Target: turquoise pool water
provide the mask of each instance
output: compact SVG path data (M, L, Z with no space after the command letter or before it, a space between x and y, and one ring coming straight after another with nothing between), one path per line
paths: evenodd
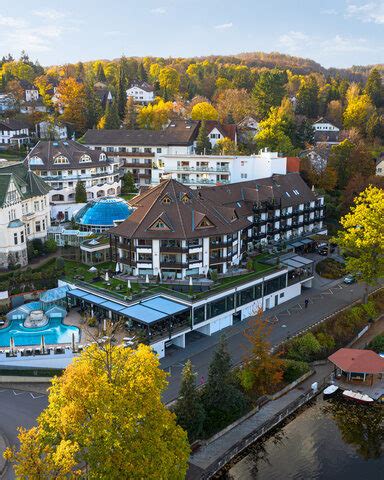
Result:
M9 326L0 330L0 347L9 347L10 343L10 338L14 337L15 346L19 346L40 345L41 341L41 336L44 335L45 343L49 344L72 343L72 333L75 333L75 341L79 342L80 332L79 327L64 325L60 319L51 319L47 325L43 327L29 328L24 328L22 320L12 320Z

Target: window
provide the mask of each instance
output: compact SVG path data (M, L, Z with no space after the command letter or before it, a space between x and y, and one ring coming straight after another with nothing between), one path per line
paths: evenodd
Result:
M37 211L39 210L39 203L40 202L36 201L34 203L34 210Z
M35 228L36 232L41 232L41 223L40 221L36 221L35 226Z
M62 155L57 156L54 160L54 164L69 164L69 163L68 159L64 156Z
M204 217L201 221L195 228L206 228L214 226L210 220L205 216Z
M167 195L162 199L162 203L165 204L170 204L171 202L171 200L169 196Z
M181 199L184 204L189 203L190 199L188 195L186 194L184 194Z
M30 235L30 225L28 222L26 227L27 231L27 235Z
M264 295L267 295L273 293L286 287L286 274L279 276L265 282L264 285Z
M17 233L14 233L14 244L17 245L18 243L18 237Z
M42 229L45 230L46 228L46 222L44 218L42 221Z
M157 150L157 153L162 153L162 149L160 148L155 149Z
M203 306L198 307L193 310L194 324L197 324L205 321L205 305L201 305Z
M91 162L92 160L90 156L86 154L85 154L80 157L80 163L82 163Z
M24 232L22 231L20 235L20 239L21 243L24 243Z
M9 220L10 221L15 220L16 218L16 211L13 209L12 209L8 212Z
M154 222L149 228L149 230L170 230L170 229L166 223L162 220L160 218Z
M246 173L242 173L241 176L241 178L246 179L247 178L247 174Z

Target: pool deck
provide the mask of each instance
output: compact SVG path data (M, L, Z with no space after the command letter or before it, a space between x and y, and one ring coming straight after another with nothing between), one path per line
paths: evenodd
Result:
M72 353L71 349L66 349L64 353L58 354L51 353L48 355L36 355L27 357L19 355L16 357L6 357L5 353L0 354L0 368L23 368L27 367L32 368L46 368L61 369L67 367L77 355Z

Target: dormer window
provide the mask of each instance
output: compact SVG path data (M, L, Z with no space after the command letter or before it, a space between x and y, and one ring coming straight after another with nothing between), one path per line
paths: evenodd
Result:
M159 218L150 226L148 230L160 230L162 231L167 230L171 230L167 224L160 218Z
M99 161L106 161L106 155L103 153L101 153L99 157Z
M36 156L30 158L29 163L31 165L43 165L43 163L42 159Z
M166 194L162 200L162 203L165 204L170 204L171 202L171 198L167 195Z
M62 155L60 155L56 157L54 161L54 164L69 164L69 163L68 159L64 156Z
M89 162L88 163L92 161L90 156L86 154L85 154L80 157L80 163L85 163Z
M200 228L207 228L212 227L214 226L212 222L205 216L204 217L201 221L196 227L197 229Z
M181 201L185 204L186 204L190 202L190 198L187 194L183 194L182 199L181 197Z

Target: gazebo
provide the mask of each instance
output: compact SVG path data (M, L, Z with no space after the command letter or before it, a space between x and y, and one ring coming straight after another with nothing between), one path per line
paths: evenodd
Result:
M372 385L377 380L383 378L384 368L384 358L371 350L364 350L348 348L341 348L333 354L328 357L328 360L335 365L336 378L338 378L349 383L358 383L366 385Z

